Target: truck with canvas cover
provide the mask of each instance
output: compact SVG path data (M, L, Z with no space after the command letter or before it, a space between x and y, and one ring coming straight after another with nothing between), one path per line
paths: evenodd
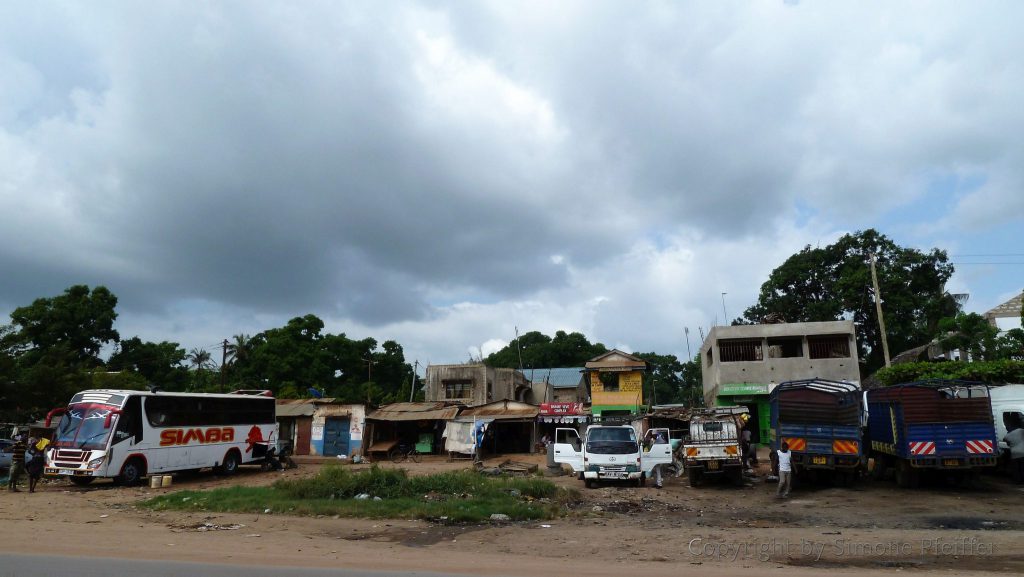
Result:
M691 487L698 486L705 477L726 477L737 485L743 484L743 466L741 454L740 432L745 424L743 417L748 409L740 406L727 406L701 409L696 410L690 417L690 437L683 444L684 467Z
M816 378L783 382L774 388L769 397L771 430L771 448L776 451L785 441L792 453L792 465L796 478L813 479L825 474L843 485L853 481L864 468L866 460L863 443L863 429L864 417L861 388L853 383Z
M874 474L879 478L892 469L900 487L913 487L919 483L921 470L956 474L965 485L971 481L979 468L994 466L997 460L997 443L988 385L955 380L927 380L871 390L866 393L869 417L867 434L871 443L870 453L874 461Z
M646 447L640 441L635 429L631 426L592 425L586 430L585 437L582 441L577 431L570 428L557 428L554 446L554 462L569 465L589 489L602 480L625 480L642 487L655 466L672 464L673 459L668 429L651 429L657 441Z

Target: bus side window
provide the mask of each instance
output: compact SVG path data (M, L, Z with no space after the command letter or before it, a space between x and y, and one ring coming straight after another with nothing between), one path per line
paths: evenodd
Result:
M142 441L143 437L143 431L141 415L141 397L135 396L130 396L121 412L114 438L118 441L134 436L133 444Z

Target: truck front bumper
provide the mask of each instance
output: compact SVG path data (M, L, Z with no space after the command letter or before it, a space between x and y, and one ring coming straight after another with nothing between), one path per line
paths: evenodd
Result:
M606 471L602 472L598 471L586 471L583 473L584 479L597 480L635 480L641 478L642 472L610 471Z

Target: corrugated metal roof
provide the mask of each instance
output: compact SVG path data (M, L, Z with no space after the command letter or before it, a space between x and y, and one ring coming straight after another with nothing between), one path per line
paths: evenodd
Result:
M314 399L276 399L276 411L277 417L289 417L312 416L315 410Z
M539 407L525 403L514 401L504 400L491 403L471 408L464 411L461 416L474 417L485 417L497 419L529 419L536 418L539 413Z
M443 403L438 402L434 403L430 402L414 403L403 402L383 406L365 417L371 420L398 421L437 420L452 420L459 412L459 406L447 406Z
M546 382L551 384L553 388L576 388L580 383L583 378L583 367L576 367L574 368L551 368L529 369L525 371L527 379L533 382Z

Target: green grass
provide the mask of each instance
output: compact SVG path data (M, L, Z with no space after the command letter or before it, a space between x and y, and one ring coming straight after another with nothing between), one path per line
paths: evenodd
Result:
M349 517L445 519L450 522L486 521L494 512L504 514L515 520L550 519L563 514L565 502L574 498L571 492L559 489L549 481L536 478L489 478L470 471L460 471L413 477L409 477L404 470L374 468L354 473L337 466L329 466L313 477L295 480L280 480L270 487L235 487L203 491L181 491L144 501L142 505L157 510L178 510L262 513L269 509L273 512L300 515L337 515ZM378 501L370 499L356 500L355 496L363 493L382 498Z

